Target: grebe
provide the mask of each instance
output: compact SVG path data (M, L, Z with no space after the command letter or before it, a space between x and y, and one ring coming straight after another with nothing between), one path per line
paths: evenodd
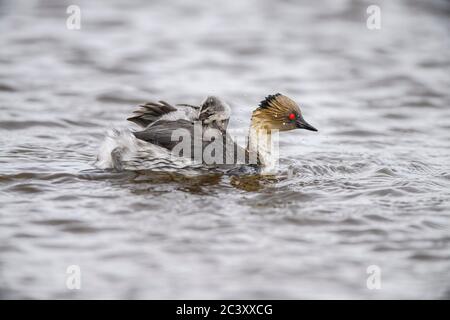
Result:
M179 168L183 168L194 164L212 168L233 168L237 165L250 165L260 169L259 172L270 172L274 168L276 155L273 149L272 140L272 132L277 131L287 131L295 129L317 130L305 121L298 105L291 99L279 93L266 97L252 113L247 146L244 148L235 143L227 130L231 107L218 97L210 96L205 99L200 106L195 106L184 104L173 106L163 101L145 103L128 120L140 126L143 130L133 132L129 130L113 130L109 132L101 149L96 162L97 167L104 169L128 170L145 169L173 170Z

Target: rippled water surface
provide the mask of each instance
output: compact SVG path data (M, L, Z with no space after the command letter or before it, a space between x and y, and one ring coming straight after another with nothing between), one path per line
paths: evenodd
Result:
M0 1L0 298L410 298L450 298L450 80L449 3L444 1L377 1L382 13L382 30L366 29L366 2L362 1L252 1L199 1L195 3L154 1ZM264 96L280 91L301 103L306 119L320 130L316 133L301 131L282 133L280 173L271 177L246 176L234 177L212 174L194 176L145 172L102 172L92 165L107 128L128 126L125 120L137 104L153 98L173 102L197 103L208 94L218 94L233 106L231 128L247 128L251 111ZM81 30L66 30L66 7L77 2L82 11ZM66 289L66 268L71 265L81 266L82 290ZM370 264L381 269L381 290L369 290L366 284Z

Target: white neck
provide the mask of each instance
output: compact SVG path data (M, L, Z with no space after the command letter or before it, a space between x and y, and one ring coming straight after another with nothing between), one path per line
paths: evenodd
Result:
M258 162L262 167L263 171L267 173L273 172L278 162L278 145L274 145L273 132L258 124L260 123L252 121L249 134L248 141L248 150L251 155L256 155Z

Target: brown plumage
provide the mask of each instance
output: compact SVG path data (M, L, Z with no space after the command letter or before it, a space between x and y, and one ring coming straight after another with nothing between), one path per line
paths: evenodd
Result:
M267 96L264 100L260 102L259 107L252 113L252 125L255 129L276 130L285 131L298 128L298 120L302 119L300 108L293 100L277 92L276 94Z

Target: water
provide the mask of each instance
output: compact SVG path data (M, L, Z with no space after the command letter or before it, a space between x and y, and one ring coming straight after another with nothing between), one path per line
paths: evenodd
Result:
M450 298L450 104L449 3L444 1L381 1L382 29L373 31L366 29L366 9L370 2L299 1L205 1L188 4L181 0L169 5L164 1L78 1L82 13L81 30L66 30L66 7L74 1L0 1L0 298L361 298ZM226 98L233 110L230 128L247 129L250 112L264 96L280 91L299 102L308 121L320 130L316 133L299 130L282 134L280 172L275 177L202 175L193 178L184 175L141 172L109 173L94 169L93 162L107 128L128 126L125 120L138 103L159 98L174 103L197 103L210 93ZM81 266L81 290L66 289L66 268L71 265ZM375 265L381 269L381 290L369 290L366 285L368 266Z

